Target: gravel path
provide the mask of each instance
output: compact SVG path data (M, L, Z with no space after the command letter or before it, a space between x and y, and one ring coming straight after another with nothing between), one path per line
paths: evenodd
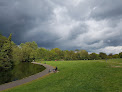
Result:
M55 69L53 67L48 65L35 62L33 62L31 63L43 65L46 69L41 72L31 76L27 77L23 79L11 82L4 84L0 85L0 91L1 91L11 88L21 85L36 79L46 75L50 73L49 70L50 69L51 70Z

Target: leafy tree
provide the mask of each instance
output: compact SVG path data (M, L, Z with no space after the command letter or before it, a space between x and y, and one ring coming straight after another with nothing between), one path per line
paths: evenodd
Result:
M58 60L63 59L64 55L62 51L58 48L54 48L52 49L51 50L51 51L53 54L55 58L52 60Z
M49 51L47 49L40 47L42 48L38 48L37 51L37 59L46 60L47 60L49 56L48 55Z
M30 57L33 61L34 60L37 58L37 48L36 50L32 49L32 52L30 53Z
M61 50L59 54L60 60L64 60L64 52L62 51Z
M22 61L26 61L24 62L28 61L32 61L34 58L35 60L35 58L37 55L37 51L36 51L38 47L39 46L35 43L37 42L26 42L25 44L23 43L20 44L21 54L22 52L21 56L22 54Z
M0 33L0 52L2 48L4 43L7 39L4 35L3 37Z
M82 60L84 59L88 59L89 58L88 53L86 50L81 50L79 51L78 52L78 58Z
M69 51L70 60L75 60L76 59L76 55L74 51L70 50L72 51Z
M46 59L50 61L53 60L58 60L59 58L58 54L54 51L52 50L48 52L48 56L46 56L50 58Z
M69 52L70 51L66 50L64 52L64 59L66 60L70 60L71 56L70 58Z
M109 59L112 59L113 58L113 54L111 52L108 56Z
M120 52L119 55L120 58L122 58L122 52Z
M89 56L89 59L94 60L95 58L95 60L99 59L99 55L95 53L91 53Z
M13 60L15 64L15 65L19 63L23 60L22 55L23 57L22 52L22 51L20 47L16 45L13 45L12 47L13 53L12 51Z
M4 39L0 40L2 41L0 53L0 70L3 69L7 69L5 70L12 68L13 67L12 54L11 55L12 51L12 47L11 40L12 34L10 34L10 35L7 40L4 36ZM2 36L2 38L3 38L3 37Z
M115 54L114 53L113 58L119 58L119 54Z
M64 53L64 59L67 60L75 60L76 58L76 53L75 52L71 50L72 51L65 50Z
M106 53L101 52L100 51L99 56L101 59L106 59L107 57Z

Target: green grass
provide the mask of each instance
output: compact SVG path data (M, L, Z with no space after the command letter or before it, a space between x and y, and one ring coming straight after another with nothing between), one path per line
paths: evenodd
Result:
M40 63L45 63L53 66L57 66L59 71L58 73L50 74L50 75L43 78L40 78L36 80L18 87L13 88L6 91L4 92L122 92L122 69L121 67L117 68L111 67L111 63L112 65L116 65L118 63L122 63L122 59L116 59L112 60L108 60L107 62L101 60L77 61L44 61Z

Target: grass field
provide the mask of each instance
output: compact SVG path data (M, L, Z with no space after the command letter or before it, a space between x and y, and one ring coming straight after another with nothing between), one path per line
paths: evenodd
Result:
M7 92L122 92L122 59L116 59L112 60L107 60L107 62L104 60L100 60L76 61L44 61L40 63L45 63L53 66L57 66L59 71L58 73L50 74L50 75L43 78L40 78L36 80L18 87L13 88L9 90L4 91ZM115 67L118 66L120 67Z

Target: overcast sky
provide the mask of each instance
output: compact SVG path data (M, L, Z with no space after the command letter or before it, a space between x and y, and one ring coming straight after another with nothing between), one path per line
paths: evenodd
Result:
M63 50L68 49L66 50L84 49L88 51L89 52L94 52L98 53L102 51L102 52L111 53L117 53L122 52L122 0L0 0L0 29L1 33L5 36L8 37L11 32L13 36L13 41L17 44L23 43L29 41L36 41L39 47L44 47L50 49L55 48L59 48Z

